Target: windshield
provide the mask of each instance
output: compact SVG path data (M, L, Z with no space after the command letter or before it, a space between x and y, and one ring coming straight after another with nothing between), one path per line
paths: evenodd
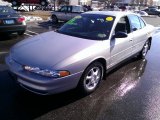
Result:
M15 11L9 7L5 6L0 6L0 14L15 13Z
M57 32L68 35L83 38L88 39L99 40L103 40L108 39L110 33L115 17L111 16L94 14L83 14L79 16L77 16L69 21L60 28Z

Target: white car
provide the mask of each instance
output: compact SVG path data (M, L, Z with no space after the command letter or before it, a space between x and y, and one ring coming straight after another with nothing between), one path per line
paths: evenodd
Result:
M27 39L15 45L11 50L8 57L6 58L6 62L9 67L10 71L16 75L18 83L23 87L28 90L36 93L45 95L58 93L66 91L72 89L77 88L83 93L88 94L92 93L96 89L103 78L104 74L114 68L118 65L123 61L133 56L137 55L141 58L145 58L146 55L151 46L154 27L148 24L139 16L133 13L121 12L109 11L111 12L103 11L93 11L91 12L87 12L75 17L66 23L59 29L56 31L52 31L41 34Z
M148 16L148 13L144 11L135 11L133 12L141 16Z

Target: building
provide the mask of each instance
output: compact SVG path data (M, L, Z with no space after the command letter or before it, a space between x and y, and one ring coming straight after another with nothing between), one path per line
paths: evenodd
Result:
M133 0L116 0L115 3L115 4L120 5L126 5L131 4Z
M70 5L91 5L91 0L69 0Z
M55 1L59 4L63 4L76 5L91 5L91 0L57 0Z

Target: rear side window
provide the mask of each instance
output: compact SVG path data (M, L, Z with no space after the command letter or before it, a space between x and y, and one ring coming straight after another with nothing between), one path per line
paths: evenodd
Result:
M139 19L138 16L134 15L129 15L129 19L131 23L131 26L132 30L136 29L138 29L136 30L141 29L141 24Z
M156 9L155 8L151 8L150 11L156 11Z
M146 25L144 21L139 17L140 25L141 23L141 28L144 28Z
M127 16L125 16L121 18L120 19L117 24L115 29L115 33L120 31L123 32L130 33L130 26L129 21Z
M72 12L82 12L82 10L80 6L73 6L72 8Z

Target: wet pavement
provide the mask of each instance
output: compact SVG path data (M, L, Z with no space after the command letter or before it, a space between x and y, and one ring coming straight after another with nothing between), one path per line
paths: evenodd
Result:
M146 59L142 60L138 60L136 57L123 64L111 72L106 76L105 80L101 82L100 87L93 93L91 95L85 96L80 95L74 90L59 94L50 96L41 96L33 94L19 87L15 82L8 74L7 68L3 61L3 60L0 61L0 120L30 120L34 119L39 120L100 120L160 120L160 93L159 95L160 87L160 62L159 64L160 57L159 53L160 49L159 44L160 46L160 34L158 30L157 30L153 38L151 50L148 53ZM49 23L35 25L37 24L31 24L28 28L28 32L23 36L12 35L8 38L4 36L2 41L0 41L0 60L3 59L10 47L10 46L23 39L35 34L30 32L41 33L49 30L58 28L61 24L57 27L58 26L53 26L49 27Z

